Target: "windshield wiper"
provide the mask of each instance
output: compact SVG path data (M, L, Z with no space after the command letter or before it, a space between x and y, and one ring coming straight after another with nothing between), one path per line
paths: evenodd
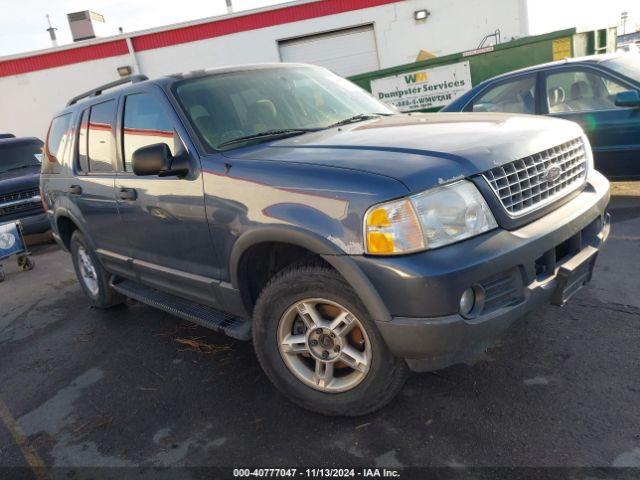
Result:
M327 129L340 126L358 122L377 118L381 116L388 116L392 114L384 113L361 113L348 118L329 125L325 128Z
M234 144L257 139L265 139L275 137L285 137L299 135L310 132L318 131L320 129L312 128L292 128L290 129L274 129L240 137L218 144L216 148L220 149L220 148Z

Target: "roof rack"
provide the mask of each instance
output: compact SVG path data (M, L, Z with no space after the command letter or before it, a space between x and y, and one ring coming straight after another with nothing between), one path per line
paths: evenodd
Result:
M129 83L133 84L148 80L148 77L145 75L132 75L132 76L108 83L91 90L83 93L72 98L67 104L68 107L76 103L80 100L84 98L96 96L100 95L105 90Z

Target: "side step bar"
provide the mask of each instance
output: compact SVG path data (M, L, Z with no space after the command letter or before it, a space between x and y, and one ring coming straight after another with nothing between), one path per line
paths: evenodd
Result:
M118 292L125 296L207 328L223 333L233 338L246 341L251 339L251 322L240 319L207 306L194 302L151 288L130 280L123 280L111 279L111 286Z

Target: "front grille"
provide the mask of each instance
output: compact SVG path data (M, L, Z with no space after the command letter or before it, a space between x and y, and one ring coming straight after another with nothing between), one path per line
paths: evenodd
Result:
M34 188L17 192L5 194L0 194L0 207L3 204L14 201L32 198L32 197L39 196L39 188Z
M483 175L509 215L514 216L520 216L550 203L558 199L583 185L586 179L587 163L587 157L584 142L578 138L552 148L487 171ZM560 170L559 176L552 181L547 181L547 174L551 166L557 166Z
M5 194L0 194L0 215L9 215L36 209L41 208L39 190L37 187L26 190Z

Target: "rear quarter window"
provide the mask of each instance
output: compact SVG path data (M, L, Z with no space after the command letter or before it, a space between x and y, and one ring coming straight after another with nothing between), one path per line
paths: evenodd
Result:
M56 174L61 172L63 166L69 161L70 155L72 133L71 130L71 113L54 118L51 124L47 138L44 158L42 162L41 174Z

